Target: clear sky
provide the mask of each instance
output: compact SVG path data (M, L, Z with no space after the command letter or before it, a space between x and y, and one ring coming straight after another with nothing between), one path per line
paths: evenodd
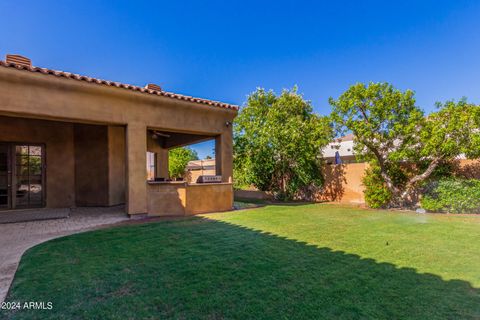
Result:
M0 54L17 53L30 57L34 65L78 73L142 86L150 82L160 84L165 90L242 105L247 94L259 87L280 91L296 84L307 99L312 101L315 111L322 114L329 114L328 96L336 97L355 82L387 81L402 89L412 89L416 91L417 104L427 111L433 111L435 102L466 97L472 102L480 103L480 1L280 1L72 1L67 0L49 1L0 0ZM204 143L196 148L202 157L212 153L213 143Z

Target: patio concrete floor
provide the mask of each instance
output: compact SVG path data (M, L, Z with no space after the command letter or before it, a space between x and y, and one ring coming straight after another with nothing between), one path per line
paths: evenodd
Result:
M76 208L72 210L69 218L24 222L4 224L0 224L0 303L4 301L23 253L28 249L40 243L59 237L94 229L128 220L130 218L125 214L123 206L106 208Z

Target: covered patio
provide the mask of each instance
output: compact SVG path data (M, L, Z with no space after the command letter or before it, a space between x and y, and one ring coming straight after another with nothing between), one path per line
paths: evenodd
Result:
M141 87L82 76L66 72L34 67L28 58L9 54L4 62L0 62L0 213L11 210L37 208L68 208L90 206L113 206L125 204L125 210L130 216L141 215L181 215L230 210L233 204L232 171L232 122L239 109L233 105L166 92L157 85L151 84ZM216 166L216 177L211 179L214 183L187 183L183 181L170 181L168 174L168 150L210 139L215 140ZM147 179L147 151L154 154L154 176Z
M147 150L150 154L150 167L153 163L152 173L147 182L147 211L150 216L188 215L216 211L232 210L233 190L231 174L224 177L225 165L221 160L221 156L217 158L216 176L203 177L205 181L175 181L169 177L169 150L209 140L215 140L215 154L222 155L224 149L231 149L231 145L222 144L221 136L215 135L168 131L156 128L149 128L147 134ZM226 169L231 171L231 166ZM232 126L227 123L226 126Z

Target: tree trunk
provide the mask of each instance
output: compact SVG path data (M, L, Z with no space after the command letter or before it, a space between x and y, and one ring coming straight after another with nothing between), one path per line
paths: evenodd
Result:
M400 194L400 199L403 203L408 202L408 197L410 196L413 189L416 183L423 181L429 177L433 172L439 164L441 160L441 158L435 158L429 165L425 171L421 174L415 176L410 179L406 185L404 191Z

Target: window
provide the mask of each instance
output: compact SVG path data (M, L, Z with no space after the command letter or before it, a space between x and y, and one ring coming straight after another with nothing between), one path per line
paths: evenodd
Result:
M153 180L155 179L155 175L156 169L155 171L156 163L156 157L155 153L151 152L147 152L147 180Z

